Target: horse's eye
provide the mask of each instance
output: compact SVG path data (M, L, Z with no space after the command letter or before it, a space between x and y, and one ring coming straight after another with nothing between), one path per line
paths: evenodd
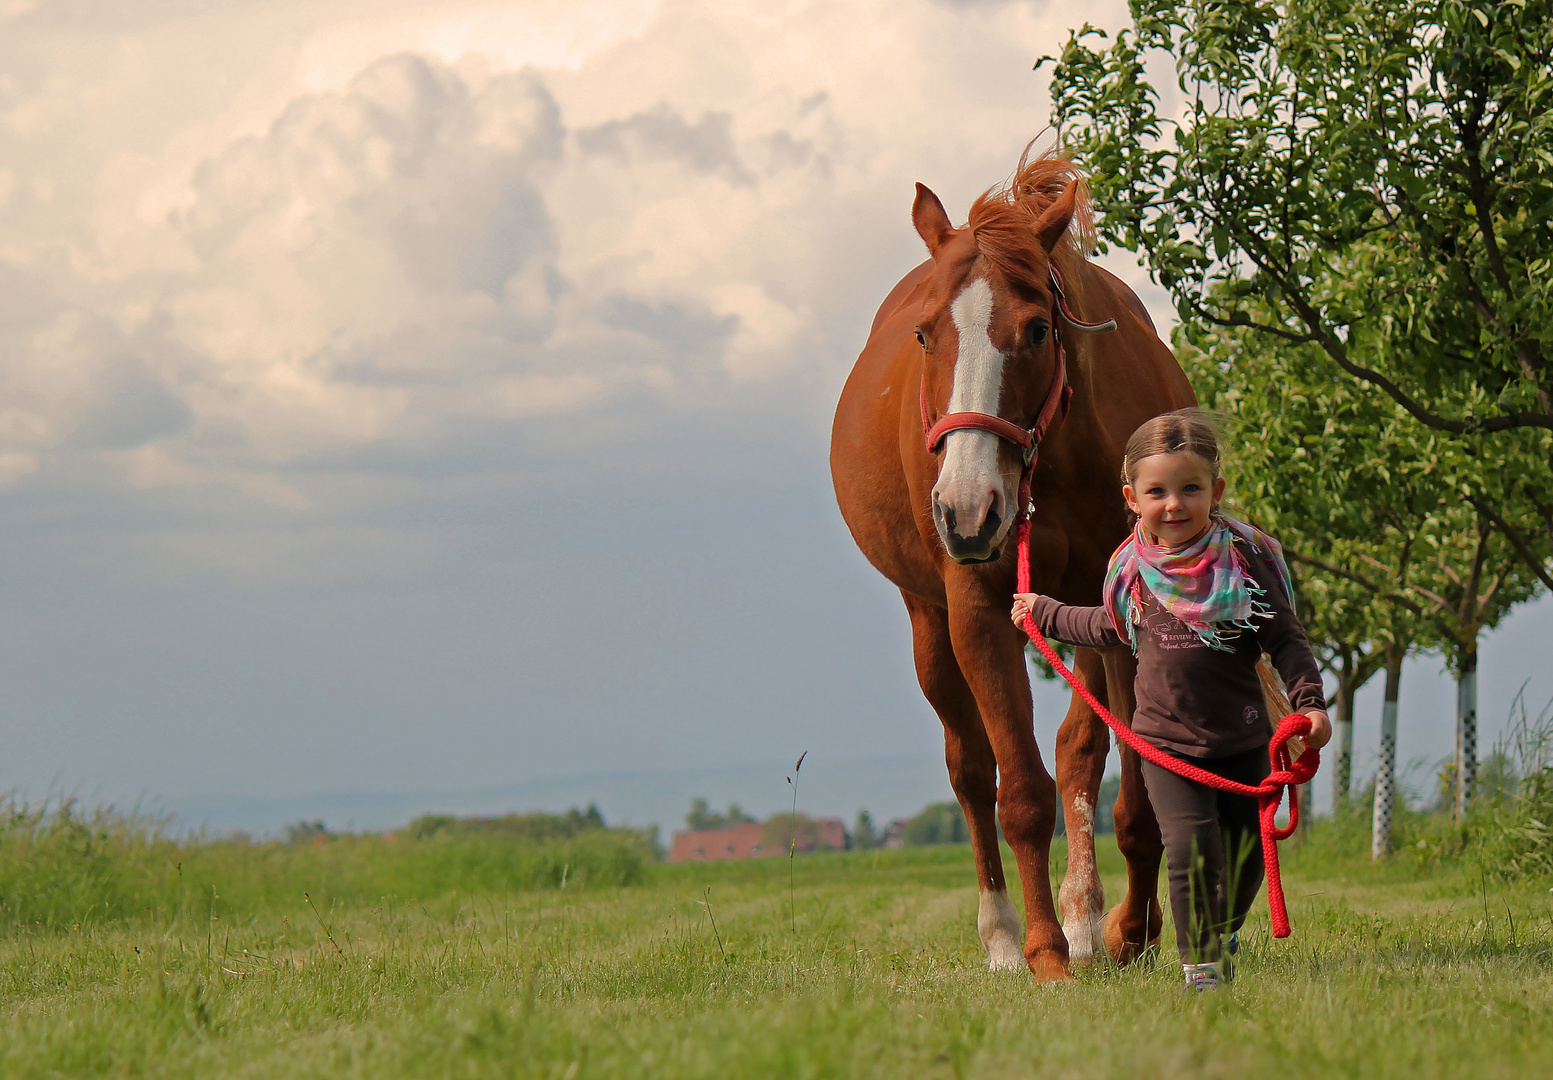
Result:
M1027 328L1026 334L1029 344L1033 347L1037 347L1045 342L1049 328L1046 323L1039 321L1034 321Z
M920 327L915 329L915 336L919 346L926 348L926 343L925 336Z

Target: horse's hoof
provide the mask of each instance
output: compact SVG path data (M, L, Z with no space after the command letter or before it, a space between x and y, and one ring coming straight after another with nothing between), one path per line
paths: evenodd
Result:
M1104 916L1086 911L1082 916L1072 917L1063 926L1063 932L1068 942L1070 965L1077 967L1088 967L1100 962L1105 955L1106 943L1103 934Z
M1102 919L1102 931L1107 955L1118 966L1124 966L1136 960L1148 948L1158 942L1158 931L1153 935L1152 940L1143 939L1142 935L1130 936L1118 914L1123 905L1118 904L1106 912Z
M1073 977L1066 960L1054 951L1042 951L1029 958L1028 964L1035 983L1048 983L1072 981Z
M1022 951L1016 942L995 941L988 943L988 970L994 972L999 971L1018 970L1026 966L1026 961Z

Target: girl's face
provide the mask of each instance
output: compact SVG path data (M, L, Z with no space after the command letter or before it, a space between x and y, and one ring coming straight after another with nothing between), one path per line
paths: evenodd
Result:
M1134 482L1123 486L1123 494L1131 510L1138 515L1144 529L1165 546L1174 547L1186 544L1202 532L1223 494L1225 483L1222 478L1215 480L1207 463L1195 454L1180 452L1154 455L1141 460L1138 464Z

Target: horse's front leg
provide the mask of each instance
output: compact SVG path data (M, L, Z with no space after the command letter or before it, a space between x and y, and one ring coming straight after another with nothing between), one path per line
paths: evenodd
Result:
M989 970L1016 969L1026 965L1020 943L1022 929L1017 911L1009 897L998 844L996 812L997 763L973 694L952 651L947 611L905 592L901 593L912 621L915 664L921 689L943 723L946 761L950 780L967 822L979 885L978 931L987 953Z
M1074 693L1056 740L1057 780L1066 827L1068 862L1059 893L1059 906L1072 964L1091 964L1105 953L1102 923L1106 895L1097 870L1094 829L1098 797L1109 749L1108 729L1080 695ZM1079 649L1072 666L1076 677L1103 703L1107 703L1105 663L1101 653L1088 649Z
M1055 785L1043 764L1033 735L1031 698L1020 633L1007 616L1006 593L991 589L972 574L957 575L959 587L951 585L949 623L954 654L976 701L998 768L997 811L1003 834L1016 856L1023 892L1026 924L1025 961L1038 980L1068 979L1068 943L1057 920L1049 876L1049 853L1055 818Z

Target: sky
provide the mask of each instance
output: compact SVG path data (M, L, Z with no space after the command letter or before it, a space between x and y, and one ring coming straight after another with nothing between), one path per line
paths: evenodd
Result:
M826 460L830 413L880 299L923 254L909 220L914 181L929 183L957 219L1048 123L1049 102L1033 60L1060 47L1076 14L1069 5L931 0L733 4L699 0L470 3L405 0L0 0L0 679L0 790L98 800L306 800L330 793L467 792L528 784L548 802L611 798L612 776L693 776L781 774L803 749L838 777L821 810L849 814L844 775L942 754L938 724L917 691L899 598L853 548L833 504ZM1486 639L1482 669L1486 746L1524 678L1535 707L1553 694L1545 662L1553 605L1540 601ZM1431 764L1450 749L1450 691L1434 658L1417 660L1404 681L1401 758ZM1169 322L1163 297L1124 251L1105 258ZM1062 698L1040 686L1036 729L1048 754ZM1082 17L1118 26L1126 6L1096 3Z

